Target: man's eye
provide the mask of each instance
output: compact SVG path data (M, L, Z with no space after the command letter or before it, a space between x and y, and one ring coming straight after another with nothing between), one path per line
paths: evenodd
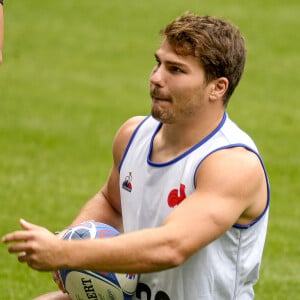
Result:
M161 61L156 57L155 56L156 65L159 66L161 65Z
M156 64L154 66L153 71L157 71L160 67L161 63L158 61L156 61Z
M174 73L184 73L182 69L178 67L174 66L172 67L170 67L170 71Z

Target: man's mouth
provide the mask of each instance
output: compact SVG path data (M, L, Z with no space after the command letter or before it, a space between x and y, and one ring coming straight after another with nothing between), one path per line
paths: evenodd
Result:
M151 91L150 94L151 97L153 101L164 101L171 102L171 99L165 95L164 95L161 93L157 92L154 90L155 91Z
M152 96L152 99L155 101L171 101L169 99L160 97Z

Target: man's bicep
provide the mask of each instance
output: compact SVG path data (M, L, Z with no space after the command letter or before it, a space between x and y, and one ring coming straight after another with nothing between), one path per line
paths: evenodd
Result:
M165 225L170 226L170 232L175 233L178 243L182 245L183 249L187 256L204 247L222 235L234 224L240 213L240 210L236 209L232 209L234 200L221 197L216 193L209 193L196 191L188 197L169 215L165 221Z
M248 190L245 186L249 183L245 180L248 178L242 164L232 160L231 153L229 158L223 153L213 156L203 163L199 169L196 178L196 190L184 200L169 216L164 223L170 225L170 228L174 228L179 240L186 240L182 244L186 247L185 251L195 251L205 246L222 235L234 225L237 223L241 216L251 203L251 197Z

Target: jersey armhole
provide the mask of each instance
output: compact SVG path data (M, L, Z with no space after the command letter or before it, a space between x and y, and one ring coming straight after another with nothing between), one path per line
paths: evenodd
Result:
M122 156L122 158L119 165L118 169L119 171L120 172L122 165L126 156L134 138L136 135L139 129L144 123L145 122L150 118L150 115L149 115L143 119L138 125L135 129L133 133L130 138L130 139Z
M215 149L209 153L200 161L195 169L194 174L194 187L196 190L196 174L201 164L207 157L216 152L220 150L228 149L236 147L242 147L255 154L258 158L260 162L264 172L266 182L267 190L267 201L266 206L262 213L254 220L248 224L247 225L235 224L232 227L239 229L247 229L251 227L259 221L266 213L269 207L270 203L270 185L266 169L262 160L262 159L257 151L246 145L241 143L236 143L238 144L234 144L226 145L226 146Z

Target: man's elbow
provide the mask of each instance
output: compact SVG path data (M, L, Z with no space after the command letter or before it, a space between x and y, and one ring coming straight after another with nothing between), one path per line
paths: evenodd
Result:
M184 246L179 244L181 243L177 241L175 245L175 243L171 243L167 245L167 246L164 250L164 255L161 255L162 260L162 264L163 264L168 268L174 268L179 266L185 262L190 256L191 255Z

